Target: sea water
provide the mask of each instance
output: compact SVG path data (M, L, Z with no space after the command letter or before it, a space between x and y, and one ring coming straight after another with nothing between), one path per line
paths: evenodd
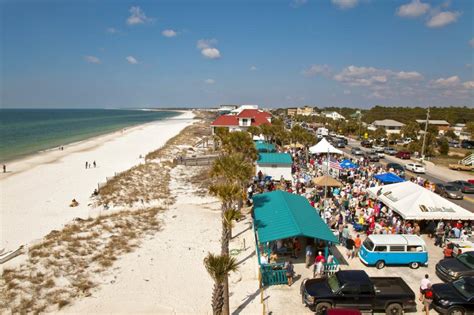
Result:
M167 119L179 115L179 112L171 111L120 110L116 109L0 109L0 161L3 162L27 156L41 151L60 147L70 143L119 130L124 128L157 120Z

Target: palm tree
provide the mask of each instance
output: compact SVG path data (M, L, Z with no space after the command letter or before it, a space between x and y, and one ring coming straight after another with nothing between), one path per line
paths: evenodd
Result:
M227 154L241 153L249 160L254 161L257 157L257 151L254 143L249 133L245 132L231 132L221 138L222 146L222 150Z
M221 156L216 159L211 169L211 177L221 177L231 182L245 183L254 175L254 171L253 166L243 154L237 153L233 153L235 154Z
M232 236L232 221L236 219L240 216L240 212L234 209L233 206L241 197L241 187L235 183L224 183L226 182L212 185L209 190L211 194L217 197L221 200L222 204L222 211L221 215L222 223L221 254L224 255L229 255L229 246L230 240Z
M204 264L207 271L214 281L214 286L212 298L212 307L214 315L230 315L228 288L227 289L227 295L225 288L228 278L228 273L237 271L238 267L235 258L227 255L215 255L211 253L208 253L204 260Z

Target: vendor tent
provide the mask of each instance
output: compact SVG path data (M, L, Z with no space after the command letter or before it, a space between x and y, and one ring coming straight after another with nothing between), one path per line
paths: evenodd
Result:
M374 175L375 178L381 182L385 184L390 184L402 182L406 181L402 178L392 173L388 172L389 173L386 173Z
M317 185L318 186L338 187L341 187L342 185L343 184L330 176L326 175L325 175L313 179L313 184Z
M344 153L341 150L337 149L333 146L324 138L322 138L317 144L309 148L310 153L315 154L329 154L327 153L334 154L340 154Z
M340 166L344 169L356 168L359 166L355 164L351 161L352 160L346 159L341 162L340 161Z
M271 192L256 195L253 197L254 209L254 223L258 238L258 243L263 243L292 237L303 236L327 241L337 243L338 241L334 235L305 197L279 190Z
M474 214L467 210L421 186L409 181L382 186L378 186L367 189L370 196L377 199L382 202L406 220L474 220Z

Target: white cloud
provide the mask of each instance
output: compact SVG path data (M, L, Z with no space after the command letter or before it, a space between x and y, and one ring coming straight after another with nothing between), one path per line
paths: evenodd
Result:
M434 15L428 20L426 24L428 27L435 28L442 27L452 23L456 22L460 15L460 13L458 12L445 11L443 12L439 12Z
M127 56L126 59L129 64L137 64L139 63L137 59L135 57L131 56Z
M306 76L315 76L320 74L323 75L327 74L331 71L330 70L329 66L325 64L321 65L313 64L308 68L303 70L301 73Z
M210 85L215 83L215 80L213 79L207 79L204 81L205 83Z
M217 46L217 40L215 39L201 39L197 41L197 48L201 50L207 48L213 48L216 44Z
M401 80L422 80L423 78L423 77L420 73L413 71L409 72L401 71L397 73L396 74L396 78L400 79Z
M259 69L254 65L253 64L250 68L250 71L255 71Z
M101 62L101 61L98 57L89 55L88 56L84 56L84 60L89 63L96 64L100 64Z
M118 30L112 27L110 27L106 29L106 32L110 34L114 34L118 33Z
M383 77L384 71L371 67L359 67L352 65L345 68L339 73L334 76L334 80L353 86L370 86L376 82L382 83L386 82L386 77Z
M131 14L127 19L126 21L128 25L133 25L149 23L153 21L153 19L147 17L143 10L138 6L132 6L129 10L130 14Z
M219 59L221 56L220 52L218 49L214 48L206 48L202 50L201 49L201 53L205 58L212 59Z
M473 38L469 41L469 45L474 48L474 38Z
M474 89L474 81L467 81L462 84L465 89Z
M306 4L307 4L308 0L292 0L290 4L291 7L296 8L300 7Z
M178 33L175 31L171 29L166 29L162 31L161 34L166 37L171 38L177 36Z
M427 13L430 8L430 4L421 2L420 0L413 0L409 3L401 6L397 9L397 15L402 16L400 17L414 18L422 15L426 13Z
M436 80L434 80L430 82L431 86L437 88L443 88L454 87L460 84L460 78L457 76L450 76L452 77L444 78L440 78Z
M217 44L217 39L202 39L197 41L197 47L200 51L201 49L201 53L205 58L212 59L219 59L221 56L220 52L217 48L213 47Z
M331 0L332 3L337 6L341 9L349 9L354 7L357 6L358 2L358 0Z

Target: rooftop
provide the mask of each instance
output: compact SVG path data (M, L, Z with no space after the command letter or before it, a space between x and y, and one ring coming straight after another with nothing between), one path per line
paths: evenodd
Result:
M258 241L261 243L298 236L305 236L337 243L337 239L305 197L278 190L272 192L255 195L253 198L254 204L255 227L257 231Z
M435 125L450 125L450 123L445 120L430 120L429 119L428 124ZM424 123L427 121L423 119L417 119L416 122L419 123Z
M286 153L260 153L257 162L257 164L286 164L291 165L292 163L292 159L290 154Z
M395 120L389 119L385 119L383 120L375 120L372 124L375 126L379 126L396 127L402 127L406 124L404 124Z

